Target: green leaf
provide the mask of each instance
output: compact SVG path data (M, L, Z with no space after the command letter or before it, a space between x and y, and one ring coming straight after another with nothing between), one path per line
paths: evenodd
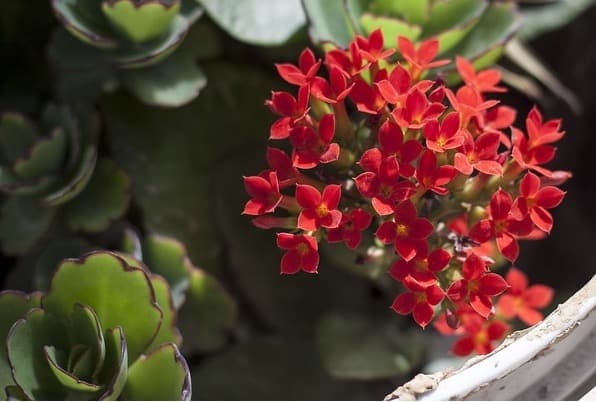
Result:
M142 259L153 273L163 276L169 284L172 294L173 301L177 310L184 303L186 291L189 287L191 280L191 269L194 268L187 255L187 251L183 244L175 239L159 235L153 234L146 237L142 243Z
M89 44L104 48L113 48L118 46L118 41L113 36L101 11L101 2L94 0L52 0L51 3L55 14L59 21L75 36L79 39Z
M0 240L2 243L2 249L5 254L12 255L16 255L24 253L30 249L45 233L48 229L52 221L55 211L53 208L44 208L35 200L23 197L10 197L4 203L1 210L2 216L0 219Z
M459 55L471 60L478 58L496 48L502 47L512 36L519 26L519 15L515 3L511 1L504 2L491 2L479 21L463 40L449 51L445 57L454 59L455 55Z
M55 128L48 137L40 138L30 149L28 155L21 159L20 157L15 163L14 170L17 175L25 180L29 180L38 178L42 176L50 176L57 173L58 170L64 162L65 156L67 149L67 140L66 133L60 128Z
M359 27L356 26L352 20L349 11L347 10L345 0L327 0L323 1L317 0L302 0L304 9L309 22L309 29L311 38L315 43L330 42L340 47L347 47L349 43L359 31Z
M0 345L4 345L0 349L0 400L6 400L7 396L4 389L13 382L7 358L5 345L7 336L11 327L19 319L24 317L27 312L31 309L40 306L41 293L36 293L29 295L21 292L8 290L0 292Z
M68 339L64 336L65 330L56 316L52 315L41 309L31 309L24 318L16 322L10 332L6 343L9 363L12 370L15 383L30 399L41 399L45 400L56 399L63 399L66 392L48 365L43 348L49 344L59 350L65 350L68 346Z
M50 290L44 298L44 308L60 317L69 317L76 303L89 305L95 312L103 329L122 326L128 349L128 357L132 362L148 347L156 335L162 320L162 312L158 306L149 278L141 269L129 267L121 258L107 252L94 252L79 260L66 260L61 264L52 280Z
M127 346L127 341L125 338L122 327L118 326L107 330L105 334L106 352L106 357L103 370L99 377L102 383L107 384L104 389L102 394L98 399L111 401L119 399L127 379L129 356Z
M401 0L397 1L391 0L374 0L371 5L371 9L375 14L386 15L388 14L394 17L402 17L406 21L413 24L423 24L428 18L430 8L430 4L429 0Z
M139 69L129 70L122 75L123 84L140 99L147 104L168 107L179 107L193 100L207 84L207 78L203 72L198 66L193 54L183 51L182 47L174 52L171 56L157 64Z
M179 345L182 343L182 337L176 325L177 323L177 313L171 297L170 288L167 281L162 277L158 275L151 275L151 280L157 302L163 313L163 318L158 332L151 344L146 350L150 350L164 343L169 342Z
M129 367L126 384L122 396L128 400L191 400L191 382L189 368L184 358L175 345L171 344L164 344L150 353L139 358Z
M44 346L43 348L48 365L59 382L63 386L69 390L83 392L94 393L102 388L98 385L87 382L78 378L61 367L57 359L55 346Z
M535 38L551 31L556 30L570 23L583 12L596 4L596 0L559 0L555 2L541 6L530 7L521 11L522 17L522 22L517 35L519 39L526 41L530 41Z
M305 15L299 0L245 0L241 1L233 0L198 0L210 17L226 32L239 41L255 45L280 45L284 43L300 28L305 24Z
M35 264L35 273L34 278L35 288L46 292L49 288L51 280L61 261L67 258L77 258L92 249L91 244L82 238L76 237L68 237L66 238L60 238L52 239L50 243L46 245L44 249L37 258Z
M166 109L147 106L121 93L104 98L102 106L106 120L107 139L111 154L131 177L133 196L144 218L144 224L149 231L173 237L187 245L192 261L201 261L202 267L213 272L219 265L218 259L222 249L221 240L214 230L216 226L214 213L215 203L213 192L214 178L213 171L219 168L219 159L233 148L241 149L251 144L265 142L271 117L262 104L274 83L260 71L252 68L222 63L205 63L206 75L219 77L208 85L199 97L184 107L173 109ZM226 133L219 136L213 133Z
M134 3L130 0L121 0L113 2L102 2L101 9L112 26L125 37L135 43L143 43L156 38L163 34L180 10L180 3L173 2L169 3L154 2Z
M228 293L214 277L200 270L192 268L190 272L191 282L186 294L186 300L179 313L179 320L178 325L184 337L184 350L190 353L199 352L207 352L221 348L227 342L227 337L237 318L237 308L235 302Z
M15 113L4 113L1 118L0 123L0 142L1 156L5 163L10 163L15 161L19 158L24 156L30 147L32 146L39 136L37 129L26 119L22 115Z
M72 201L68 205L65 210L66 218L71 229L75 231L81 230L91 232L98 232L104 230L114 221L122 217L128 208L130 200L130 181L128 177L111 159L100 159L89 182L83 191Z
M417 358L421 357L420 345L412 341L411 337L407 337L398 330L396 326L391 324L391 317L386 317L382 320L372 319L366 316L329 314L321 319L317 327L317 341L325 367L330 374L337 378L365 380L392 378L408 373L421 362L411 360L405 351L409 349L409 354L413 354L413 349L418 349Z
M96 378L99 374L104 362L106 353L104 339L101 325L95 312L88 306L76 304L70 317L69 323L70 325L70 339L72 344L77 345L84 345L89 352L90 356L90 360L93 364L91 368L88 372L78 373L73 370L80 378L92 380Z
M387 48L396 46L395 39L396 41L397 36L404 36L413 41L417 40L420 35L422 30L419 26L410 24L395 18L382 16L378 16L368 13L363 13L360 19L360 23L367 36L373 31L379 28L382 30L385 40L385 47Z

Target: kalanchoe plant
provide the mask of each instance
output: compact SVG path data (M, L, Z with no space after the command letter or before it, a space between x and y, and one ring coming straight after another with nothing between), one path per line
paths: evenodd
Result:
M76 115L65 107L50 105L44 110L37 124L19 113L5 113L0 118L0 149L2 168L0 172L0 191L8 195L2 207L2 216L0 222L0 238L3 250L9 254L19 254L26 251L47 232L54 221L60 221L68 230L93 232L106 229L112 220L119 218L127 210L129 199L129 179L110 159L98 158L97 139L99 129L97 116L90 110L78 109Z
M356 34L368 36L375 30L380 29L385 38L405 37L416 44L432 37L437 39L439 44L439 54L460 55L470 60L478 67L486 67L495 62L501 54L505 44L520 25L515 1L465 0L412 0L394 1L380 0L348 1L334 0L322 2L315 0L302 0L310 22L310 32L315 42L329 42L345 48ZM396 43L388 40L384 43L380 42L378 35L371 35L369 43L359 42L360 47L370 46L374 48L394 49Z
M416 46L405 36L396 38L401 58L393 63L394 49L385 50L382 31L376 30L367 38L357 36L347 49L328 50L323 63L308 49L301 54L298 66L283 64L276 66L283 80L298 87L297 96L287 92L274 92L266 103L280 118L272 124L269 139L289 141L291 153L272 147L267 150L268 169L255 176L244 177L245 187L251 197L242 213L254 216L253 223L260 228L278 228L286 231L277 234L277 246L285 252L281 261L281 274L317 273L319 262L319 244L341 242L364 253L354 259L385 265L389 275L405 288L391 304L396 313L412 316L423 329L441 312L446 312L445 323L454 328L461 326L481 344L477 351L489 351L491 342L501 338L508 329L507 322L517 314L527 323L534 323L540 313L528 310L547 307L552 295L543 288L535 288L528 297L515 270L506 279L495 272L497 258L513 263L518 259L520 239L539 239L550 233L554 223L549 211L562 203L565 193L556 186L568 180L570 172L548 170L544 165L553 160L556 150L553 145L564 136L559 119L546 121L535 107L527 114L525 131L512 127L517 111L490 98L487 94L507 90L499 85L500 75L495 69L477 72L468 60L457 56L455 66L464 84L456 89L446 88L442 79L430 80L429 70L451 61L435 59L439 51L439 40L431 38ZM373 232L376 239L360 246L364 233ZM457 346L456 353L465 354L474 349L467 346ZM504 294L499 309L495 310L495 297ZM518 303L526 303L527 308L519 310ZM328 75L321 74L325 65Z
M0 293L2 348L0 352L0 387L9 398L31 400L73 399L82 400L146 399L189 400L191 396L190 376L187 364L176 345L176 328L167 318L172 314L169 304L169 289L165 281L161 286L159 277L149 276L146 271L109 252L94 252L79 260L64 260L52 279L49 291L40 298L37 294L29 296L10 291Z

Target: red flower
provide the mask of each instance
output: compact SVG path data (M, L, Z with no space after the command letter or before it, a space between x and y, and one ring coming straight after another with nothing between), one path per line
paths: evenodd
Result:
M350 94L350 99L355 103L358 110L362 112L375 115L379 113L379 111L385 107L386 103L384 99L380 94L376 86L372 86L370 85L360 77L354 77L354 85ZM381 69L372 82L375 83L386 78L386 71Z
M458 112L453 112L446 115L441 123L437 120L429 120L424 127L424 135L426 139L426 146L432 151L441 153L447 150L456 148L460 146L464 143L464 138L460 130L460 120Z
M272 170L275 171L278 177L280 187L284 188L294 184L298 173L295 167L293 166L292 161L286 153L279 149L271 147L267 147L266 156L267 163ZM264 174L270 172L265 170Z
M443 60L431 61L437 56L439 49L439 44L438 40L433 38L422 42L416 50L413 43L407 38L403 36L398 36L398 47L401 54L409 64L411 75L415 81L420 77L421 73L429 69L442 66L449 63L449 60Z
M395 53L395 49L384 50L384 38L381 29L379 28L370 33L368 40L360 35L355 38L363 58L372 63L376 63L389 57Z
M316 60L313 52L309 48L305 48L300 54L298 66L288 63L280 64L276 64L276 67L279 74L286 82L299 86L304 86L311 82L316 75L321 65L321 60Z
M274 113L282 117L272 124L270 131L270 139L279 140L287 138L290 134L290 131L295 124L306 116L308 111L309 91L308 85L299 89L298 96L298 100L290 94L286 92L272 92L272 96L271 100L267 100L265 103Z
M500 297L497 306L500 313L508 319L512 319L517 317L526 324L531 326L542 320L543 316L538 310L543 309L551 303L553 296L553 289L547 286L538 284L528 287L528 281L526 275L521 271L515 268L511 268L507 274L505 279L510 286L507 293Z
M437 280L435 274L443 270L449 263L451 256L447 251L441 248L435 249L429 255L427 242L418 242L417 247L416 256L409 261L400 259L393 263L388 273L396 280L403 281L406 277L410 276L418 282L424 285L429 285L436 284Z
M454 302L459 302L468 299L470 305L477 313L486 318L492 313L493 306L490 297L498 295L504 292L508 286L504 279L500 275L493 273L487 273L486 263L482 258L472 252L463 263L462 272L463 279L453 282L447 291L448 298Z
M300 213L298 219L298 228L309 231L317 230L320 227L329 228L336 228L339 226L342 216L341 212L337 210L341 196L341 185L329 185L325 187L322 196L316 188L309 185L296 184L296 199L298 203L303 209Z
M386 120L381 126L378 133L378 140L383 157L393 156L397 157L401 176L406 177L410 177L414 174L415 170L411 163L417 159L422 149L420 142L414 139L403 142L403 134L400 127L395 123L390 120Z
M506 88L497 86L501 79L501 75L499 71L494 69L489 69L476 73L473 65L469 61L462 57L456 55L456 64L459 74L465 83L467 85L475 89L478 93L493 92L506 92Z
M506 335L510 328L506 323L497 320L487 321L480 316L470 317L466 326L464 327L467 333L456 341L452 348L452 352L458 356L467 356L475 350L477 354L482 355L490 353L494 348L495 343L500 340Z
M537 227L545 232L550 233L553 225L553 220L551 215L547 210L557 207L562 201L566 193L554 186L547 186L540 188L540 179L535 174L528 172L520 182L520 194L513 207L513 211L519 215L517 219L522 219L528 215L532 221Z
M327 114L322 117L319 123L318 134L309 127L304 126L296 127L290 132L290 141L294 148L292 158L294 167L304 169L310 169L315 167L320 163L329 163L338 160L340 151L338 143L331 143L335 133L335 116L332 114Z
M396 297L391 307L395 311L399 314L404 315L412 313L415 321L424 329L432 320L434 313L433 307L441 302L444 297L444 293L438 285L424 286L409 277L403 282L406 287L409 291Z
M471 229L470 236L475 242L483 243L495 237L498 249L505 258L510 261L515 261L519 254L519 246L515 236L523 236L529 234L532 229L532 223L528 217L521 220L516 220L511 212L513 202L510 194L500 189L492 196L488 210L488 218L480 221Z
M400 173L398 163L395 157L391 156L384 158L379 149L373 148L364 153L359 163L362 168L367 171L354 178L358 191L365 197L372 198L372 206L379 215L388 215L393 213L393 205L399 201L403 201L411 195L414 189L413 183L406 181L399 181Z
M408 93L403 107L395 109L392 114L398 124L403 128L418 129L423 128L426 123L430 120L438 118L445 109L443 104L435 102L433 103L429 102L424 93L417 88L415 88Z
M347 214L343 214L339 227L335 229L330 229L327 234L327 241L330 243L344 242L348 248L355 249L360 244L362 237L361 232L369 227L372 221L372 216L367 212L359 208L351 211Z
M355 84L348 86L346 77L344 72L333 65L329 70L329 82L321 77L315 77L313 82L311 91L313 96L314 97L328 103L333 104L343 101L348 95Z
M357 43L354 41L351 42L347 51L339 49L334 49L326 53L325 58L325 62L328 68L336 67L342 70L350 77L354 77L360 74L360 72L366 68L369 64L363 64L363 59Z
M244 183L246 191L253 198L246 203L243 214L252 215L264 215L262 214L273 212L282 200L282 196L280 192L279 185L276 172L269 172L268 178L257 176L244 177Z
M314 237L307 235L297 235L286 233L277 233L277 245L280 249L288 251L283 255L281 262L281 274L294 274L301 270L308 273L317 273L317 269L319 262L318 245L317 241Z
M418 244L428 238L434 229L432 223L426 219L417 217L417 212L415 206L409 199L398 204L394 209L394 221L387 221L380 225L375 234L379 240L386 244L394 243L396 251L404 260L409 261L415 257L419 248Z
M473 117L477 120L480 127L484 126L484 111L500 103L496 100L484 101L481 95L473 88L469 86L464 86L459 88L455 95L450 89L446 88L445 92L453 108L460 113L461 126L465 128Z
M513 108L506 106L496 106L486 111L484 118L484 125L480 128L485 132L495 132L499 134L502 143L509 149L510 149L512 145L508 135L507 135L500 130L508 128L515 122L517 112Z
M426 190L430 190L440 195L446 195L449 191L444 186L450 182L456 176L456 171L454 167L449 165L445 165L437 167L437 159L432 151L426 150L422 155L419 161L416 171L416 177L421 187Z
M481 135L475 140L468 132L464 131L463 136L464 142L460 150L454 155L454 165L457 170L465 175L471 175L474 169L489 175L502 175L503 171L502 165L496 161L498 148L500 144L500 137L498 133L492 132L488 132Z
M513 148L512 155L516 162L524 169L532 169L545 176L551 177L553 172L540 166L551 161L555 157L556 148L548 144L554 143L561 139L565 133L560 130L560 120L553 120L543 123L541 114L535 106L529 114L526 120L526 127L528 134L528 138L520 129L512 128Z
M424 93L432 87L434 81L424 80L419 82L412 86L412 81L409 72L398 63L388 76L388 79L379 80L375 84L380 94L388 103L402 107L408 94L411 89L415 88Z

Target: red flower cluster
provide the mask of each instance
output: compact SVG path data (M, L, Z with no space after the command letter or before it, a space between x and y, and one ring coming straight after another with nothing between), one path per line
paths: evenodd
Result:
M447 311L471 333L485 346L506 332L502 324L494 324L493 298L508 290L508 283L498 274L490 271L495 266L491 249L513 263L519 255L518 239L538 238L552 230L553 220L549 210L561 204L565 193L556 187L571 176L566 172L553 172L543 166L555 157L554 143L564 135L559 120L544 121L536 107L527 115L525 132L512 126L517 112L486 95L506 91L498 85L501 77L497 70L476 71L471 63L459 56L454 66L464 82L458 89L447 89L441 79L429 79L437 68L448 68L449 60L435 60L440 46L436 39L425 40L417 47L405 37L397 37L397 49L386 49L380 29L366 38L358 36L347 48L327 51L322 61L308 48L301 53L298 64L278 64L278 73L288 83L297 87L296 94L275 91L265 104L280 118L272 124L269 138L280 146L267 151L268 170L243 179L250 198L243 213L256 216L252 223L261 228L280 228L287 231L278 235L278 246L284 251L281 272L287 274L303 271L316 274L319 261L318 242L343 242L351 249L359 248L363 231L370 230L378 238L377 248L397 256L388 273L406 289L391 305L398 314L411 314L422 328L430 323L439 309ZM527 322L534 316L528 309L544 307L543 298L537 303L519 284L501 299L503 313L510 317L517 315ZM464 340L459 352L473 349ZM290 146L289 153L282 150L281 139Z

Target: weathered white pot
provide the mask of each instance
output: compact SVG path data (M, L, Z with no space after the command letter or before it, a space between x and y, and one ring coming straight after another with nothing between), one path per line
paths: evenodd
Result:
M490 354L470 359L457 371L447 370L431 375L420 374L387 396L385 400L558 400L569 399L596 400L596 274L586 285L541 322L530 328L516 332L507 337L499 347Z

